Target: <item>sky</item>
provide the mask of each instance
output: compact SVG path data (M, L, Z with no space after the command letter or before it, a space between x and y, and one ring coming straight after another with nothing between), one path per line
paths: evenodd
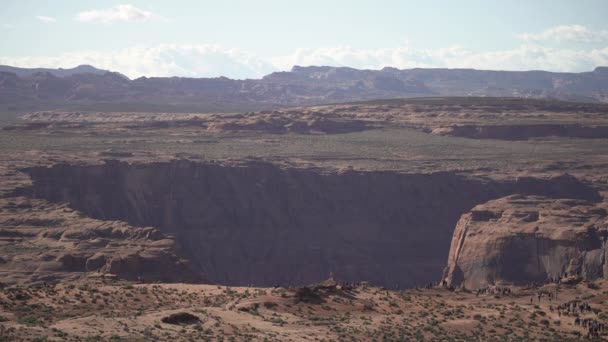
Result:
M132 78L144 76L164 76L258 78L271 72L289 70L294 65L320 65L345 66L363 69L434 67L504 70L543 70L567 72L591 71L598 66L608 66L608 0L511 0L507 1L467 0L381 0L367 1L349 0L221 0L124 1L4 0L0 3L0 64L24 67L72 67L83 64L120 72Z

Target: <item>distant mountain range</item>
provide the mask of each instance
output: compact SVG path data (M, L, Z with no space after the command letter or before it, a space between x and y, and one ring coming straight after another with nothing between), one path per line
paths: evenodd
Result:
M173 108L196 111L227 111L269 109L281 107L392 98L436 96L481 96L543 98L588 102L608 102L608 67L599 67L590 72L574 73L559 73L543 71L492 71L468 69L407 69L385 68L381 70L361 70L344 67L315 66L307 67L294 66L291 71L271 73L261 79L235 80L224 77L215 78L145 77L132 80L118 73L83 65L70 69L26 69L0 65L0 109L24 110L35 105L44 107L63 106L92 107L98 109L104 106L129 110L153 110L164 111Z
M13 73L20 77L30 77L37 73L49 73L55 76L60 77L64 77L71 76L77 74L91 74L102 75L110 71L106 70L98 69L92 66L88 65L82 65L72 68L66 69L60 68L56 69L48 68L22 68L3 65L0 65L0 72L4 72ZM123 77L127 78L126 76Z

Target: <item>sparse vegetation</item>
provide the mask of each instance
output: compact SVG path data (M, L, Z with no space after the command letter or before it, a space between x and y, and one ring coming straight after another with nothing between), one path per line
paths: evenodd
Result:
M78 337L93 340L125 340L150 339L166 341L183 340L204 340L223 336L224 340L258 339L272 341L306 336L307 328L315 327L315 336L320 340L344 339L367 340L416 339L420 340L445 339L464 341L476 338L491 340L503 340L506 334L518 342L531 339L566 340L582 335L582 330L572 324L574 317L560 316L547 308L556 302L529 303L530 294L534 290L516 289L511 296L496 298L492 295L478 297L470 293L438 289L395 292L380 291L373 287L359 287L344 293L330 291L322 294L325 304L319 305L295 301L296 289L258 289L201 285L137 285L126 283L103 284L89 281L85 283L58 285L46 288L21 288L17 290L30 295L25 303L15 298L16 288L0 289L0 301L4 303L10 316L2 315L0 325L3 335L17 337L26 332L39 339ZM590 290L585 285L570 289L562 289L560 296L564 302L572 298L584 298ZM107 304L102 308L80 303L77 298L109 293ZM159 319L179 312L189 323L163 324ZM104 317L104 333L100 335L95 326L96 317ZM602 303L608 299L608 292L588 299L594 303ZM55 307L61 315L45 314L45 307ZM5 328L14 323L21 325L21 330ZM197 321L190 321L185 312L195 314ZM268 330L264 324L269 324L279 330ZM49 327L60 322L61 329ZM600 281L598 287L603 288L607 285ZM344 298L347 293L350 297L347 302Z

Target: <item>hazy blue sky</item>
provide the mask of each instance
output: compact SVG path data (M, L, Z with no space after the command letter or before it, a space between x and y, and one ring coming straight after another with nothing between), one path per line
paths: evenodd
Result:
M387 0L365 1L280 1L270 0L178 1L65 1L3 0L0 6L0 63L25 66L69 67L85 63L122 72L131 77L146 75L160 75L258 77L271 71L289 69L293 64L304 65L318 64L350 66L360 68L400 67L464 67L517 70L528 69L544 69L558 71L584 71L608 63L608 0L549 1L539 0L517 1L465 1L401 1Z

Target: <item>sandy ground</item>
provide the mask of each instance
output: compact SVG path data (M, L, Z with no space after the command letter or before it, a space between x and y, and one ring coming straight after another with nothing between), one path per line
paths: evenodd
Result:
M441 288L398 291L383 289L363 284L352 288L318 289L307 295L302 295L302 289L232 287L209 285L169 284L137 284L92 278L81 282L33 287L4 287L0 293L0 340L47 340L174 341L200 340L321 341L365 341L398 340L462 341L479 340L485 341L572 340L584 339L588 330L574 325L575 314L559 314L556 306L576 299L588 303L592 309L579 316L605 322L608 296L608 281L565 286L547 285L541 288L512 288L510 294L481 294L465 291L451 291ZM164 317L185 311L198 317L200 322L192 324L170 324L161 322ZM538 292L557 293L557 298L550 299L545 295L538 300Z

